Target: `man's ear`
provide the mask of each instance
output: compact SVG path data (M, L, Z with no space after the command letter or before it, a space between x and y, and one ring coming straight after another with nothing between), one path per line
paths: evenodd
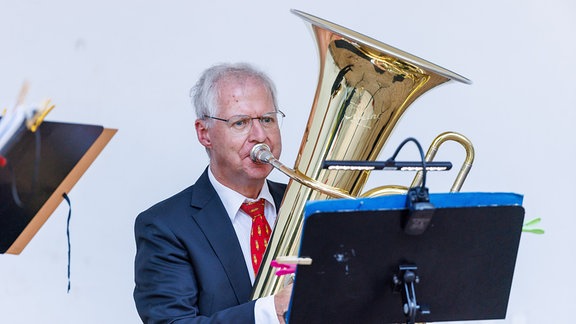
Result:
M211 147L211 142L207 126L206 125L206 121L205 121L201 119L197 119L195 122L195 127L197 135L199 141L204 147L209 148Z

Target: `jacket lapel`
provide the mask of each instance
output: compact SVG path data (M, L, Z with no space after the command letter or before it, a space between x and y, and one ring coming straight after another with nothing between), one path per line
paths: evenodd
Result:
M210 182L208 176L206 169L194 186L194 190L192 196L191 206L200 210L192 215L195 220L204 233L208 241L222 265L229 279L239 304L249 300L252 288L248 272L238 240L231 222L219 197Z
M267 181L270 192L273 197L276 208L277 213L278 212L286 190L287 186L286 184L279 183L271 181Z

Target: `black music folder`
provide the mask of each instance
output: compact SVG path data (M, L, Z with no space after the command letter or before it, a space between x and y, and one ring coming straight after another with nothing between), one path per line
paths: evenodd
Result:
M452 193L430 195L430 201L435 208L431 222L421 235L407 235L403 228L409 212L406 208L406 195L400 195L352 200L343 199L309 202L306 209L299 256L312 258L312 265L298 265L291 304L287 315L289 323L404 323L500 319L505 318L524 217L521 195L508 193Z
M27 130L19 132L1 153L5 164L0 169L0 253L19 254L62 201L64 193L68 193L118 130L105 128L101 126L44 121L35 133Z

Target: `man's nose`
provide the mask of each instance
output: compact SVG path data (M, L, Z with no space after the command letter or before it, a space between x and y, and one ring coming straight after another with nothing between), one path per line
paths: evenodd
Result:
M266 137L266 131L262 125L259 119L253 119L252 122L252 126L250 130L250 137L258 141L263 141Z

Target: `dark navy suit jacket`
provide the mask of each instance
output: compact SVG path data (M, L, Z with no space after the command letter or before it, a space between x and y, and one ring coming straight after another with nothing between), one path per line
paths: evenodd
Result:
M246 265L232 224L219 197L210 182L206 169L196 183L179 193L157 204L138 215L135 224L135 234L137 249L135 261L135 281L134 298L139 315L144 323L254 323L254 302L250 298L252 287ZM287 185L268 181L269 189L278 208Z

